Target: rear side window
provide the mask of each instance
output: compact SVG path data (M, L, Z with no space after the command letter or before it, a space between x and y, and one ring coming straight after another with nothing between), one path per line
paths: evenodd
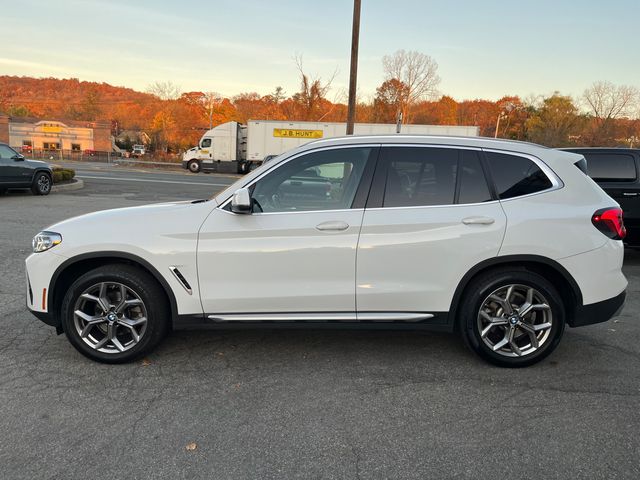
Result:
M482 166L479 153L475 151L463 150L461 153L461 157L459 173L460 180L458 194L457 203L463 204L480 203L492 200L492 198Z
M551 188L552 184L550 180L537 164L530 160L521 156L490 152L486 152L486 156L498 194L501 199L506 199L538 192Z
M637 175L634 157L629 154L595 153L591 154L587 153L585 156L587 160L587 170L589 175L596 181L616 182L628 182L636 180Z
M492 200L478 152L445 148L407 147L385 147L383 151L383 160L387 166L387 171L383 207L433 206L438 205L450 205L458 203L477 203Z

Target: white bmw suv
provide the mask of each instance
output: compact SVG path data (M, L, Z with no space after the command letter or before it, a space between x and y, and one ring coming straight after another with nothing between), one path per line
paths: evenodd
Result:
M486 360L502 366L519 367L539 362L557 347L566 325L574 327L605 321L620 312L628 283L622 273L624 228L621 208L585 174L584 157L531 144L487 139L398 135L336 138L306 144L261 167L210 200L159 204L97 212L54 224L34 237L32 254L27 259L27 306L39 319L65 333L72 345L89 358L105 362L125 362L151 351L171 329L295 326L350 328L425 329L458 332L470 348Z

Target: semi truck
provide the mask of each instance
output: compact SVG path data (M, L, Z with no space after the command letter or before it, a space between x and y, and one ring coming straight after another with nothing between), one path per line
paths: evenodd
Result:
M246 125L233 121L224 123L204 133L197 146L189 149L183 154L182 167L194 173L207 172L246 173L271 158L313 140L346 135L346 123L306 122L273 121L269 120L249 120ZM462 136L479 136L479 126L411 125L401 125L401 134L420 134ZM375 124L361 123L354 125L354 135L395 134L398 128L396 124Z

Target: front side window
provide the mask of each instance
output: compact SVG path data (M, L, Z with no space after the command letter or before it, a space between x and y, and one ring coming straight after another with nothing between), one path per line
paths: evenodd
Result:
M5 145L0 145L0 158L5 159L11 159L18 154L11 148Z
M627 154L587 153L585 155L587 162L587 171L590 177L597 181L618 182L632 182L636 180L637 174L633 155Z
M428 206L479 203L493 200L484 174L479 153L472 150L461 150L449 148L413 147L386 147L384 151L384 161L387 166L387 171L383 207Z
M536 163L529 159L521 156L500 153L486 152L486 158L500 199L507 199L515 197L539 192L550 188L553 184L547 176Z
M208 148L211 146L211 142L212 142L210 138L206 138L202 140L201 144L201 148Z
M254 203L254 212L259 213L345 209L350 209L367 163L373 149L368 147L325 150L307 154L292 160L270 172L251 187Z

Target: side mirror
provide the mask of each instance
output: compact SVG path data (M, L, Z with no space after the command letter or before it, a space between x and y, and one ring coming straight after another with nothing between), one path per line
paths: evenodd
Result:
M252 213L252 200L248 188L242 188L234 192L231 203L231 212L238 214L248 214Z
M25 157L21 154L16 154L13 158L14 161L23 161Z

